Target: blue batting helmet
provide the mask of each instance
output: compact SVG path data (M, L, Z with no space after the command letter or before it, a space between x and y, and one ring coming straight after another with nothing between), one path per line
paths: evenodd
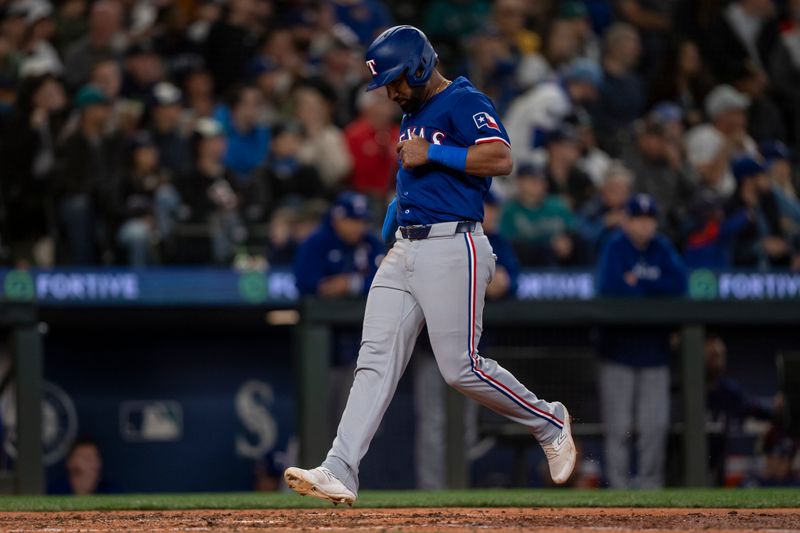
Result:
M375 39L366 52L366 63L373 77L367 87L368 91L386 85L405 73L407 81L410 86L420 86L425 84L431 76L436 64L437 56L431 44L423 32L413 26L403 25L389 28Z

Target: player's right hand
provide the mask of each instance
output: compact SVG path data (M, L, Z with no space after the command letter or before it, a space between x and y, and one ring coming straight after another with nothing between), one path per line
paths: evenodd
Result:
M410 140L398 142L396 147L402 167L406 169L411 169L428 163L428 156L427 158L429 143L422 137L413 135Z

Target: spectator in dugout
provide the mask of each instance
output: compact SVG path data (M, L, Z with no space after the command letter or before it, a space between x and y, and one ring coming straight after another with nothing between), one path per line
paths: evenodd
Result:
M315 295L326 298L360 295L366 295L379 264L383 257L385 246L376 236L369 232L368 223L370 217L369 202L366 196L350 192L344 192L339 195L322 224L300 247L294 261L294 271L298 290L301 295Z
M745 391L738 382L727 374L727 346L723 338L715 333L708 333L704 342L706 405L706 418L709 429L708 441L709 455L709 468L712 478L718 486L737 486L737 480L728 478L725 466L728 453L732 452L731 439L742 434L745 419L750 418L769 421L773 418L773 411L780 408L780 397L776 397L772 405Z
M349 192L344 192L339 195L320 226L301 244L295 256L293 266L297 289L302 296L317 296L323 298L336 298L366 295L384 255L385 244L369 231L368 222L371 216L368 199L365 195ZM335 332L332 347L333 358L329 381L328 415L334 423L328 428L332 437L336 433L335 423L345 408L347 394L352 384L354 367L361 338L359 330L343 328Z
M76 495L107 494L121 492L104 474L102 456L97 442L86 435L75 440L66 458L66 475L51 482L47 493L54 494L69 494Z
M637 328L610 327L599 329L596 341L598 353L602 358L599 383L600 399L605 438L604 442L606 477L611 488L630 488L654 489L663 487L670 399L669 350L669 327L642 326ZM597 269L597 291L600 296L638 298L684 295L687 288L687 274L684 264L670 242L658 232L657 209L652 198L643 194L636 194L628 201L621 231L609 240L602 252ZM633 480L629 463L629 436L637 434L638 479Z

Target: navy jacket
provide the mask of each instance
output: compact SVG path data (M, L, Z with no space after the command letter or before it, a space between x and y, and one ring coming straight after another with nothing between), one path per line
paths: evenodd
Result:
M505 268L509 276L510 284L507 297L515 297L518 287L519 265L515 252L508 240L498 233L487 233L486 235L493 249L493 253L497 256L497 260L496 264Z
M369 233L354 247L343 242L334 231L330 218L326 218L318 230L311 235L298 249L293 266L297 288L301 295L315 295L322 280L333 275L344 274L353 274L358 277L358 286L354 288L354 295L365 295L369 289L385 250L384 244L376 237Z
M661 235L656 236L645 250L638 250L622 231L618 231L606 244L601 254L597 275L597 291L600 296L640 298L656 296L683 296L687 289L687 274L685 266L670 242ZM658 327L626 326L614 328L602 328L598 340L598 350L601 355L617 363L638 367L662 366L668 364L670 327ZM628 285L624 279L625 272L633 272L640 278L634 286Z

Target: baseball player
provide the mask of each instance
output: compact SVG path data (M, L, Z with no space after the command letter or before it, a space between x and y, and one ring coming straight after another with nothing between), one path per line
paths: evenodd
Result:
M508 136L491 101L463 77L447 81L436 68L438 57L424 34L412 26L396 26L379 35L366 52L366 63L372 76L367 91L385 86L389 96L404 112L397 149L400 166L397 175L397 241L380 265L369 292L354 383L332 447L321 466L310 470L289 467L283 476L294 491L336 503L352 503L357 499L359 466L391 400L423 325L427 324L430 342L440 371L447 383L472 399L526 427L542 446L555 484L566 482L574 468L576 456L567 409L559 402L550 403L538 398L496 362L478 355L485 290L495 271L494 254L482 227L483 201L491 183L491 176L511 173L512 160Z

